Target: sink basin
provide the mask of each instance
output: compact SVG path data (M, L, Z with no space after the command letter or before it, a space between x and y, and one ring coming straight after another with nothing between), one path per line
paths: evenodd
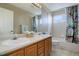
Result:
M22 45L26 43L27 44L31 42L32 41L26 38L19 38L15 40L8 39L10 40L6 40L1 43L2 45L11 46L15 46Z

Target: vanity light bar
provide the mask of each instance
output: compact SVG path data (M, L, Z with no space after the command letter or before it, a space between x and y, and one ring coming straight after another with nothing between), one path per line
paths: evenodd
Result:
M38 3L32 3L33 6L39 8L41 8L41 5Z

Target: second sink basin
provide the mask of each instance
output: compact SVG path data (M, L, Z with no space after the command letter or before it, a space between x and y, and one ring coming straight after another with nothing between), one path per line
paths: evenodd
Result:
M3 41L1 44L3 45L10 46L15 46L22 45L26 43L27 43L27 44L31 42L32 41L26 38L18 38L15 40L11 40L11 39Z

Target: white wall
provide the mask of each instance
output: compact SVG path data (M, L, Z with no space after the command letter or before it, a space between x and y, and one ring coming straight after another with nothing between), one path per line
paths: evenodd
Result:
M59 10L63 8L70 7L68 6L78 5L78 3L46 3L48 8L51 10L49 11L53 11L51 12Z
M66 20L67 22L65 9L61 9L61 10L56 11L52 13L52 18L53 18L52 21L53 19L52 29L52 33L54 37L65 37L66 35L66 28L67 24ZM56 24L54 20L56 19L54 17L59 16L57 17L61 17L60 14L61 16L62 14L62 18L59 19L60 18L56 18L58 19L60 20L56 21ZM63 17L64 17L64 18L63 19ZM62 21L63 21L63 22L62 23Z

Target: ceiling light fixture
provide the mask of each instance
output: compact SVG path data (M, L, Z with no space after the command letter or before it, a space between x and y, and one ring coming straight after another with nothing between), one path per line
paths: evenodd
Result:
M38 3L32 3L33 6L39 8L43 7Z

